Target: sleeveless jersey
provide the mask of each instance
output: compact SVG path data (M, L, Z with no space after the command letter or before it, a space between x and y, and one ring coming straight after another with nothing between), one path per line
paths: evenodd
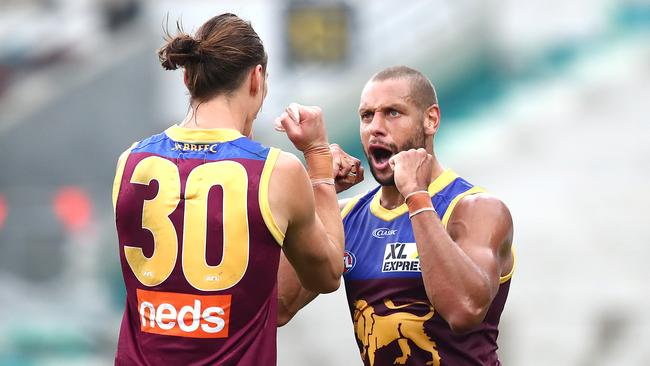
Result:
M272 365L276 364L276 311L277 293L276 278L283 234L272 219L268 201L268 183L279 150L265 147L241 135L238 131L226 129L194 130L174 126L161 133L135 144L120 157L113 189L113 197L122 269L127 295L115 360L116 365Z
M428 365L441 366L500 365L497 354L498 323L507 297L511 274L501 278L501 285L483 323L471 332L462 335L454 334L445 320L437 313L427 298L421 274L418 254L406 204L389 211L380 205L380 186L365 195L352 199L343 211L346 246L345 257L345 287L357 342L364 364L370 366L399 365L415 366ZM432 202L445 227L454 208L462 197L484 191L459 177L450 170L446 170L428 188Z

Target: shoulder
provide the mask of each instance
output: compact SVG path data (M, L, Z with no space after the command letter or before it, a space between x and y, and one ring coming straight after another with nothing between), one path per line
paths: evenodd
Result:
M152 135L134 143L129 150L134 150L139 151L141 150L146 151L150 145L155 145L160 143L165 140L170 139L170 138L165 131Z
M458 203L450 219L448 227L449 232L452 237L480 235L482 233L494 239L498 243L509 243L512 237L513 231L513 220L509 209L505 203L496 196L486 193L478 193L463 197Z
M369 201L373 199L381 187L380 184L374 188L351 197L344 199L339 200L339 210L340 208L342 218L344 219L353 211L358 212L358 208L362 207L366 207Z
M134 142L130 147L120 154L118 159L114 178L113 183L112 195L112 199L114 210L116 207L117 201L117 197L119 193L124 170L125 169L126 161L131 151L139 142Z
M341 213L341 218L345 218L349 212L353 209L356 204L361 196L359 195L357 196L351 197L343 199L338 200L339 208L339 209Z
M140 144L140 141L137 141L133 143L119 155L118 160L118 167L125 162L132 150L139 144Z
M272 197L276 197L288 207L294 207L306 204L311 192L311 186L308 175L300 160L293 154L286 152L280 152L272 171L270 182L271 188L270 193ZM301 199L294 199L297 197L301 197Z
M258 159L262 159L266 157L270 154L275 151L281 151L280 149L266 146L260 142L249 138L250 137L243 136L229 141L227 143L247 152L253 156Z
M351 201L352 201L356 198L354 197L350 197L346 198L338 200L339 208L340 211L343 211L347 206L352 205Z
M278 173L278 175L282 174L307 174L303 166L301 161L293 154L284 151L280 151L276 162L274 172ZM286 178L290 178L290 176L286 176Z
M509 218L511 221L511 215L509 210L505 203L499 198L489 193L481 192L482 193L471 194L464 197L459 201L453 214L460 215L475 215L482 216L487 215L493 217Z
M339 209L341 212L341 217L344 218L356 207L360 200L366 196L369 192L364 192L366 193L361 193L354 196L338 200L339 205Z

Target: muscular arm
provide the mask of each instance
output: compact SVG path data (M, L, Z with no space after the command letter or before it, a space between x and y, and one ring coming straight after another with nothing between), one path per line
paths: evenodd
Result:
M436 213L428 211L414 216L411 220L420 259L422 275L427 296L439 314L447 321L454 332L462 333L472 329L482 322L498 290L501 275L509 272L513 264L511 252L513 229L511 216L506 206L496 198L483 193L464 197L457 205L451 217L446 231Z
M316 297L314 289L308 285L310 281L318 282L319 271L308 263L299 261L298 257L304 256L306 251L319 251L314 246L324 239L321 231L315 230L319 225L324 227L329 239L328 256L335 253L337 257L336 269L338 273L336 287L328 290L333 291L339 286L340 276L343 270L343 253L344 247L342 223L336 200L336 194L363 180L363 170L358 159L350 157L336 144L328 145L321 110L317 107L305 107L295 104L289 106L285 112L275 120L275 127L277 131L285 132L296 148L304 152L308 170L315 183L322 183L313 185L313 203L293 219L298 224L304 219L309 221L311 217L316 217L315 224L309 228L291 227L292 220L288 220L289 225L286 229L284 253L281 257L278 275L278 325L285 325L297 311ZM302 197L292 188L281 185L296 178L292 175L282 175L277 179L281 181L279 187L286 195L284 199L291 201L291 206L298 204ZM314 146L320 151L325 147L327 154L331 154L330 167L308 158L306 154L314 154ZM323 183L331 177L335 177L335 186Z
M450 218L446 230L437 214L431 211L423 211L410 218L418 251L425 290L428 298L436 310L448 323L454 332L462 333L472 329L482 322L498 290L500 275L512 267L511 247L513 227L510 214L506 206L496 198L483 193L464 197L458 203ZM396 154L391 158L396 186L403 197L415 194L422 198L420 191L425 191L429 184L434 166L433 157L423 149L413 149ZM420 207L431 206L425 193L427 205L422 206L422 201L417 199L412 203L414 212Z
M280 259L280 265L278 275L278 326L282 326L288 323L298 311L308 304L319 295L314 292L305 289L301 284L294 269L283 253ZM339 207L339 211L343 209L349 200L349 199L338 200ZM316 210L319 211L318 204Z
M278 325L282 326L291 320L296 313L314 299L316 298L317 294L304 288L301 284L294 269L284 255L281 255L280 264L278 275ZM364 179L364 171L359 160L351 156L344 151L336 143L329 146L333 156L333 172L335 176L335 185L337 193L341 192L360 182ZM338 202L339 210L334 210L320 206L316 203L316 211L319 216L321 211L326 216L335 213L337 216L336 220L340 220L340 212L346 205L350 199L343 199Z
M341 259L343 252L343 228L337 208L336 193L333 186L325 184L319 184L312 187L308 176L299 160L290 154L282 153L271 176L271 180L269 184L271 209L278 225L286 232L285 236L281 266L286 271L290 266L296 285L301 285L313 292L324 293L335 291L339 287L343 266Z

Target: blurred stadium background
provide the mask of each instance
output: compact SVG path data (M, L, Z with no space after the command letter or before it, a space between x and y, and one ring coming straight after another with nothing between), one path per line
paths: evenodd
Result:
M436 143L440 160L461 174L505 199L513 212L518 263L501 327L500 354L504 365L544 366L650 365L650 279L647 262L650 257L649 196L644 194L650 177L650 127L646 109L650 102L650 0L457 0L376 1L328 0L171 1L167 0L1 0L0 5L0 291L0 366L65 365L111 365L124 299L110 197L116 157L131 143L181 120L189 107L180 72L163 72L155 56L167 15L171 26L179 17L190 32L214 14L229 11L249 20L265 42L269 54L270 94L255 126L256 139L292 151L285 137L272 131L272 120L291 101L323 106L331 139L361 158L356 111L360 91L368 77L387 65L406 64L426 72L438 89L443 119ZM278 334L278 365L360 365L342 288L312 303ZM369 173L365 184L342 197L367 189L375 183Z

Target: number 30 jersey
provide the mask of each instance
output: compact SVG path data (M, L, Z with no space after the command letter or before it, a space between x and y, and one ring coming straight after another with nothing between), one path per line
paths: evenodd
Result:
M274 365L276 361L276 309L277 293L276 278L283 234L274 222L269 209L268 192L269 179L280 150L265 147L241 135L238 131L226 129L189 129L173 126L163 132L135 144L120 157L113 188L113 197L121 263L127 294L115 361L117 365Z

